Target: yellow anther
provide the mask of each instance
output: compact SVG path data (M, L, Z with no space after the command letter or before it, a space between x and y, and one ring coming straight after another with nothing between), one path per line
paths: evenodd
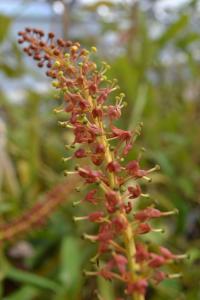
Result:
M91 46L91 51L96 53L97 52L97 48L93 46L92 48Z
M57 88L58 86L59 88L59 82L57 81L53 81L52 84L52 86Z
M59 77L63 77L64 74L63 71L59 71L58 74Z
M55 60L54 66L56 67L60 67L61 65L61 63L57 60L56 62Z
M74 45L74 46L71 47L71 51L76 52L78 49L78 47Z

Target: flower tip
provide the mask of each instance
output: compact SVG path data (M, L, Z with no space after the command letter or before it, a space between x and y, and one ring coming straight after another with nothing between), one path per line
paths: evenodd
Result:
M176 207L173 211L173 214L178 215L179 213L179 211Z
M152 181L152 178L145 176L142 177L149 183L153 182Z
M57 59L54 63L54 67L56 67L57 68L61 66L61 64Z
M65 170L64 172L64 176L68 176L68 171Z
M58 88L59 86L59 82L57 81L52 81L51 85L52 83L52 87Z
M159 171L161 169L160 165L156 164L158 165L155 165L155 171Z
M189 260L191 259L191 255L188 253L186 253L186 259Z
M97 52L97 49L94 45L92 48L91 46L91 51L95 53Z
M180 278L184 276L183 275L182 273L176 273L174 274L169 274L168 273L167 278L172 279Z
M62 156L61 161L64 163L70 160L72 157L63 157Z
M81 202L82 201L75 201L72 203L72 207L74 207L78 206Z
M87 271L85 270L82 271L83 276L87 276Z

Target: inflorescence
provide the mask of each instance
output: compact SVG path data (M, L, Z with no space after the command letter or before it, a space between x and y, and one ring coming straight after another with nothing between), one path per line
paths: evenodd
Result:
M71 144L65 147L71 154L62 160L73 160L79 163L74 170L65 170L64 175L78 174L82 179L84 186L88 186L89 190L83 199L74 203L74 205L83 205L88 202L93 208L92 212L83 216L75 216L74 221L86 220L97 224L98 229L95 235L84 233L83 238L97 244L97 253L92 260L94 268L90 271L84 271L85 275L92 276L101 276L109 280L117 280L121 282L124 288L124 297L130 297L135 300L144 300L149 283L158 283L167 278L176 278L181 274L169 274L161 270L163 266L175 260L183 259L187 255L174 255L164 247L155 247L151 249L148 244L144 242L141 236L150 232L162 232L162 229L153 228L150 223L152 219L169 216L177 213L177 210L164 212L156 208L153 202L142 209L136 209L136 201L142 201L144 197L149 197L142 191L141 180L151 181L149 174L160 169L156 166L149 170L142 169L140 165L140 155L134 160L127 162L127 155L132 148L141 131L142 124L140 124L132 131L118 128L114 123L121 117L122 109L127 104L124 100L125 95L121 93L115 97L114 103L110 103L110 94L119 89L116 80L108 80L106 75L109 65L103 62L99 68L90 56L96 52L96 48L92 46L91 51L81 48L79 43L55 38L54 34L50 33L44 39L44 32L36 29L26 28L24 32L19 32L19 44L27 44L23 51L37 61L38 67L45 67L47 76L53 79L52 85L63 99L64 104L60 107L55 109L56 113L65 112L68 120L59 122L62 127L67 128L73 132L74 139Z

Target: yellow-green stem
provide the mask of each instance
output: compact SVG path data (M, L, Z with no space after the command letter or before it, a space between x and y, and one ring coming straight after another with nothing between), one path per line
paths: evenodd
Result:
M123 235L124 241L128 262L129 269L133 280L137 279L137 272L139 269L139 267L135 260L135 257L136 251L134 238L131 224L129 222L127 217L125 213L121 212L117 212L121 217L127 221L128 227L124 230ZM99 138L101 143L104 145L105 149L105 158L107 163L111 162L112 160L112 155L110 151L108 142L105 134L104 133L103 125L101 121L101 120L98 119L97 123L100 128L101 128L102 132L102 136ZM111 187L114 188L118 188L117 183L117 179L114 173L110 173L109 178L109 182ZM144 296L141 294L135 293L131 296L133 300L144 300Z

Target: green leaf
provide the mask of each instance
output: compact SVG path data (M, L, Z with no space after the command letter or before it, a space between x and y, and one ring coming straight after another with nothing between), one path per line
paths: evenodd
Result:
M135 101L135 105L133 107L132 114L130 120L131 121L129 127L129 129L134 128L140 120L141 121L142 121L142 117L145 107L147 100L147 85L144 85L144 84L140 86L138 90L138 94Z
M39 291L35 288L31 286L23 286L21 289L17 290L18 291L9 296L2 299L5 300L22 300L22 299L26 300L30 300L35 299L36 295L37 297L38 292Z
M7 16L0 14L0 42L1 44L7 35L11 24L11 18L10 18Z
M168 42L172 39L180 32L185 28L188 23L189 19L190 18L186 15L182 15L177 21L170 25L162 35L157 41L159 43L160 47L162 47Z
M196 32L189 32L191 33L187 33L186 36L185 35L182 39L181 37L177 42L177 44L180 48L184 48L188 46L192 43L200 40L200 34Z
M98 289L102 298L108 300L113 300L115 299L114 294L114 290L113 283L106 280L101 277L98 277Z
M71 236L63 239L61 247L60 259L61 267L60 275L59 276L60 280L65 288L67 294L69 298L75 300L77 296L80 291L81 282L82 280L81 271L82 253L80 250L80 244L77 238Z
M156 161L161 167L161 168L163 171L163 173L168 175L169 176L173 176L174 174L174 167L172 163L166 154L161 151L157 150L156 152L155 150L153 154L152 152L152 155Z
M22 283L25 283L33 285L39 288L53 290L51 291L57 292L59 289L59 285L53 281L45 278L41 276L21 270L17 269L13 267L9 267L7 270L6 274L6 278Z

